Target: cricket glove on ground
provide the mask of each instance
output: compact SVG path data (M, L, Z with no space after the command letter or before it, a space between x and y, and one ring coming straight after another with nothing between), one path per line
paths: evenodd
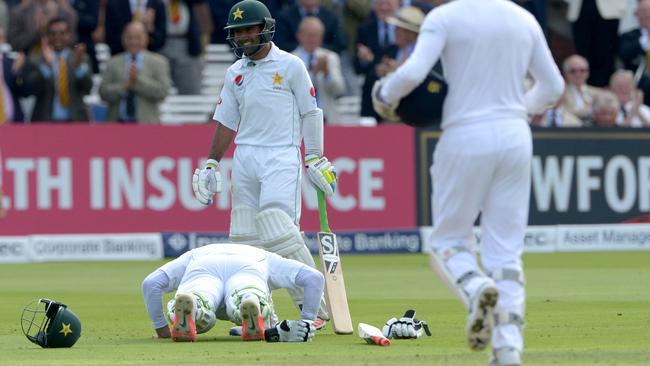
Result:
M202 169L195 169L192 179L192 185L195 196L202 204L208 205L212 204L214 195L222 191L222 179L218 162L213 159L208 159Z
M385 120L390 121L399 121L400 119L396 112L398 104L393 105L386 102L381 98L380 93L382 87L385 83L387 77L384 77L374 83L371 94L372 96L372 102L373 108L377 114Z
M421 321L415 318L415 310L407 310L402 318L398 320L396 318L392 318L387 321L382 330L383 335L388 338L401 339L416 339L421 337L424 331L428 336L432 336L428 326L425 321Z
M315 329L313 325L313 321L307 320L284 320L274 327L265 330L265 340L268 342L306 342L311 341L315 333Z
M338 180L337 174L334 166L330 163L326 157L319 157L315 155L307 155L305 158L305 162L308 175L313 185L322 190L329 198L336 191Z

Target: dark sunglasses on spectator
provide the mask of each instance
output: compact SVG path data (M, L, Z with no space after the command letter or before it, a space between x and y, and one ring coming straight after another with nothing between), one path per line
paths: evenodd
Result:
M587 68L573 68L568 70L569 73L585 73L589 72L589 69Z

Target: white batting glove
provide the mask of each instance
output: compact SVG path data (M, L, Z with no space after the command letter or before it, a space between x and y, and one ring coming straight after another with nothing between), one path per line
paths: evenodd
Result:
M384 77L374 83L371 94L372 96L372 100L373 108L379 116L388 121L399 121L400 119L396 112L398 104L393 105L386 102L381 98L380 93L382 87L385 83L387 77Z
M308 175L313 185L323 191L328 197L333 195L336 190L338 179L336 171L333 165L328 160L326 157L319 157L311 154L304 157Z
M311 320L284 320L275 327L265 330L265 340L268 342L307 342L312 340L315 333L315 329Z
M415 319L415 310L407 310L402 318L398 320L396 318L392 318L387 321L382 330L383 335L388 338L403 339L416 339L421 337L424 331L429 336L431 336L430 330L426 322Z
M208 159L202 169L195 169L192 179L192 185L195 196L198 201L206 205L212 204L214 195L222 191L222 179L218 162L213 159Z

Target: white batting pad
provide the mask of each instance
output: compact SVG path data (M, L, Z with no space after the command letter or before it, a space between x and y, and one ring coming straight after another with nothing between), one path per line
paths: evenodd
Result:
M273 208L264 210L257 214L256 226L262 244L266 250L277 254L283 257L289 257L289 256L305 247L303 239L298 229L289 216L283 210ZM313 267L313 258L311 264Z
M259 237L256 226L256 220L257 210L248 206L234 206L231 212L230 240L234 243L254 245L258 245Z

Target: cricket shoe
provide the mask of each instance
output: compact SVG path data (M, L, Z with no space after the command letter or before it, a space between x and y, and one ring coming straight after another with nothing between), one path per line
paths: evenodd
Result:
M269 318L265 323L265 327L266 329L270 329L276 326L277 324L277 316L273 311L269 317ZM229 336L240 337L242 336L242 326L234 326L229 329Z
M466 328L468 344L471 350L476 351L482 351L490 344L492 333L494 326L494 310L498 300L498 291L494 282L492 279L486 278L486 280L479 288L471 301L470 309L470 313L467 320L467 324Z
M176 296L174 307L174 319L172 327L172 339L177 342L195 341L197 336L197 332L194 318L194 314L196 307L193 297L187 294L180 294Z
M321 318L316 318L312 324L315 330L320 331L318 330L324 329L328 322L329 321Z
M242 331L241 336L243 341L260 340L264 340L264 332L265 328L264 323L264 317L261 315L259 298L255 295L250 293L243 296L240 306L240 314L242 321Z
M520 366L522 356L520 351L513 347L503 347L496 349L494 349L490 356L488 366Z

